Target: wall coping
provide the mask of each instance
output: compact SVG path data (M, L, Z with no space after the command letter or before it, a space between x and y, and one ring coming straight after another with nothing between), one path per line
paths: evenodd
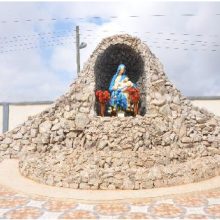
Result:
M220 100L220 96L190 96L186 97L187 99L192 100Z
M4 105L2 104L6 103L10 105L28 105L43 104L51 104L55 102L53 101L32 101L34 102L29 101L25 101L23 102L0 102L0 105Z

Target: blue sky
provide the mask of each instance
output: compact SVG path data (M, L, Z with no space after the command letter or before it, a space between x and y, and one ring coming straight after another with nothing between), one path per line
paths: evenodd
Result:
M220 54L220 18L219 14L220 2L142 2L135 1L131 2L25 2L0 2L0 53L0 102L6 101L10 102L29 101L52 101L68 91L69 87L76 75L76 57L74 33L76 24L80 26L81 42L85 41L89 46L81 50L81 69L98 44L103 38L120 33L127 33L138 37L146 43L163 64L165 72L172 83L176 85L183 95L190 96L220 96L220 64L219 60Z

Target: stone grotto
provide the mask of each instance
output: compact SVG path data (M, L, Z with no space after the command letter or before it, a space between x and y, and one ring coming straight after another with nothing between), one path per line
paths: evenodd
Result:
M19 168L22 175L38 182L50 185L77 189L122 190L137 190L158 187L162 187L201 181L219 175L220 171L220 118L203 108L199 108L192 105L169 80L165 74L161 63L158 59L140 39L127 34L122 34L105 38L100 42L67 92L58 98L50 107L38 114L28 117L28 120L0 136L0 158L19 158ZM95 96L95 90L100 89L107 90L111 78L120 62L127 66L127 75L139 86L141 97L141 104L139 114L135 117L100 117Z

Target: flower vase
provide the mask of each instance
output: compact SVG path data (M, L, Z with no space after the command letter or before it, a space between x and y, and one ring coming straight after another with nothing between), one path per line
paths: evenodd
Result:
M135 117L138 113L138 102L136 103L134 103L134 115Z
M117 116L120 117L124 117L124 115L125 117L124 112L118 112Z
M100 114L103 118L104 116L105 108L105 104L104 103L100 103Z

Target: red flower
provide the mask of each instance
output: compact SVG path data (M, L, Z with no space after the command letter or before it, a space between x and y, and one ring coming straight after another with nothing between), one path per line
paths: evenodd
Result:
M104 104L108 102L109 102L111 97L110 98L110 93L107 91L103 91L99 90L97 91L96 92L96 97L98 101L102 104Z
M128 88L127 90L129 93L131 100L133 103L137 103L140 99L139 90L138 88Z

